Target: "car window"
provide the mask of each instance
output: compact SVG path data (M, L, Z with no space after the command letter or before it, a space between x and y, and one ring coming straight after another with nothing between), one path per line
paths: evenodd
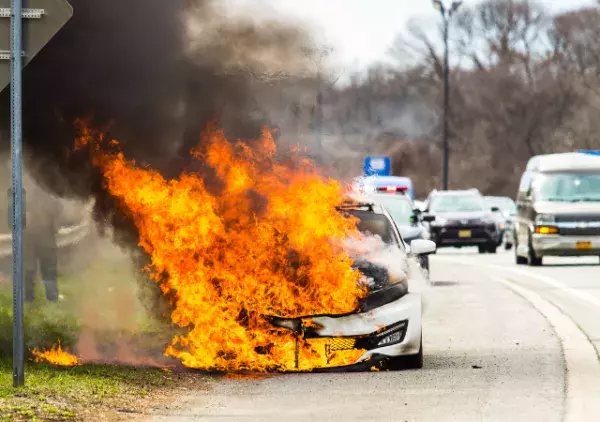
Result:
M544 174L537 178L534 187L534 191L536 196L536 200L543 201L564 201L569 202L592 201L600 201L600 172L596 173L566 173Z
M362 234L379 236L383 242L390 244L398 244L397 240L394 234L393 228L388 219L385 215L361 212L350 212L350 214L359 219L357 226L357 228Z
M370 198L375 202L384 206L388 211L391 216L398 225L407 225L411 223L411 218L413 214L413 207L410 201L405 196L393 195L387 197L383 195Z
M448 212L467 212L484 211L488 208L483 198L477 195L468 194L470 195L443 195L432 197L429 209L431 213Z

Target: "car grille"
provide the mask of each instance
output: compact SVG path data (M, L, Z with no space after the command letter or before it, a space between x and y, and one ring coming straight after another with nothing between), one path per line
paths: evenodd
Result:
M560 227L558 232L562 235L573 236L600 236L600 227L586 227L588 228L570 227L568 228Z
M571 214L567 215L557 215L554 220L558 223L573 223L582 222L589 223L593 222L596 223L600 223L600 215L578 214Z
M356 343L356 339L352 338L331 338L325 346L327 352L330 352L344 350L351 350L355 348Z

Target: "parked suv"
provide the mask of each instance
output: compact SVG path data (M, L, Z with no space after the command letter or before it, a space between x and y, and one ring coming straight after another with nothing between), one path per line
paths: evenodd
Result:
M437 247L456 247L477 246L480 253L496 253L500 236L498 223L493 213L499 210L494 207L490 208L479 191L475 189L467 190L433 191L429 196L426 202L423 220L429 222L430 239L436 243Z
M600 156L576 152L535 156L531 158L521 179L517 200L517 218L515 226L515 260L517 264L526 264L534 266L542 265L542 261L545 256L600 256Z

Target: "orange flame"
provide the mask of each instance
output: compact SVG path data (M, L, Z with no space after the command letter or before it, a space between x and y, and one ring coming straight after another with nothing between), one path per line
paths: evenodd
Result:
M35 348L30 351L34 357L35 362L47 362L55 365L62 366L73 366L80 365L81 363L80 359L76 356L72 354L62 348L59 340L51 349L43 351L39 351Z
M275 143L268 131L250 147L248 143L227 141L222 131L212 131L203 139L202 147L192 151L192 157L208 165L217 177L207 183L196 173L182 173L178 179L168 180L156 171L137 167L119 152L107 152L94 145L91 149L94 164L101 168L109 192L118 199L124 211L131 216L139 231L139 244L152 257L150 273L165 293L173 297L171 321L187 329L187 333L173 339L164 354L180 359L187 367L223 370L309 370L315 367L334 366L352 363L365 351L350 350L327 353L321 341L306 341L290 331L273 327L263 316L291 317L322 314L340 314L353 312L366 291L358 285L359 274L351 268L352 261L340 244L349 233L356 233L355 222L340 215L334 208L343 201L344 189L338 182L321 176L311 162L296 154L285 164L277 160ZM75 144L79 148L103 142L104 138L85 126L80 126L81 136Z

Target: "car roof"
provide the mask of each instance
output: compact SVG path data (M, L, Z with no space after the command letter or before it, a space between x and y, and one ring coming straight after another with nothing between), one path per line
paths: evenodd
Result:
M545 173L546 172L579 171L591 171L596 170L600 171L600 156L578 152L571 152L569 153L547 154L532 157L528 162L526 170Z
M438 195L442 196L463 195L481 195L479 191L476 189L469 189L465 190L435 190L430 193L430 195L433 195L437 196Z
M394 176L364 176L357 178L357 181L361 180L365 182L370 184L383 185L388 185L397 183L403 185L412 184L412 180L408 177Z

